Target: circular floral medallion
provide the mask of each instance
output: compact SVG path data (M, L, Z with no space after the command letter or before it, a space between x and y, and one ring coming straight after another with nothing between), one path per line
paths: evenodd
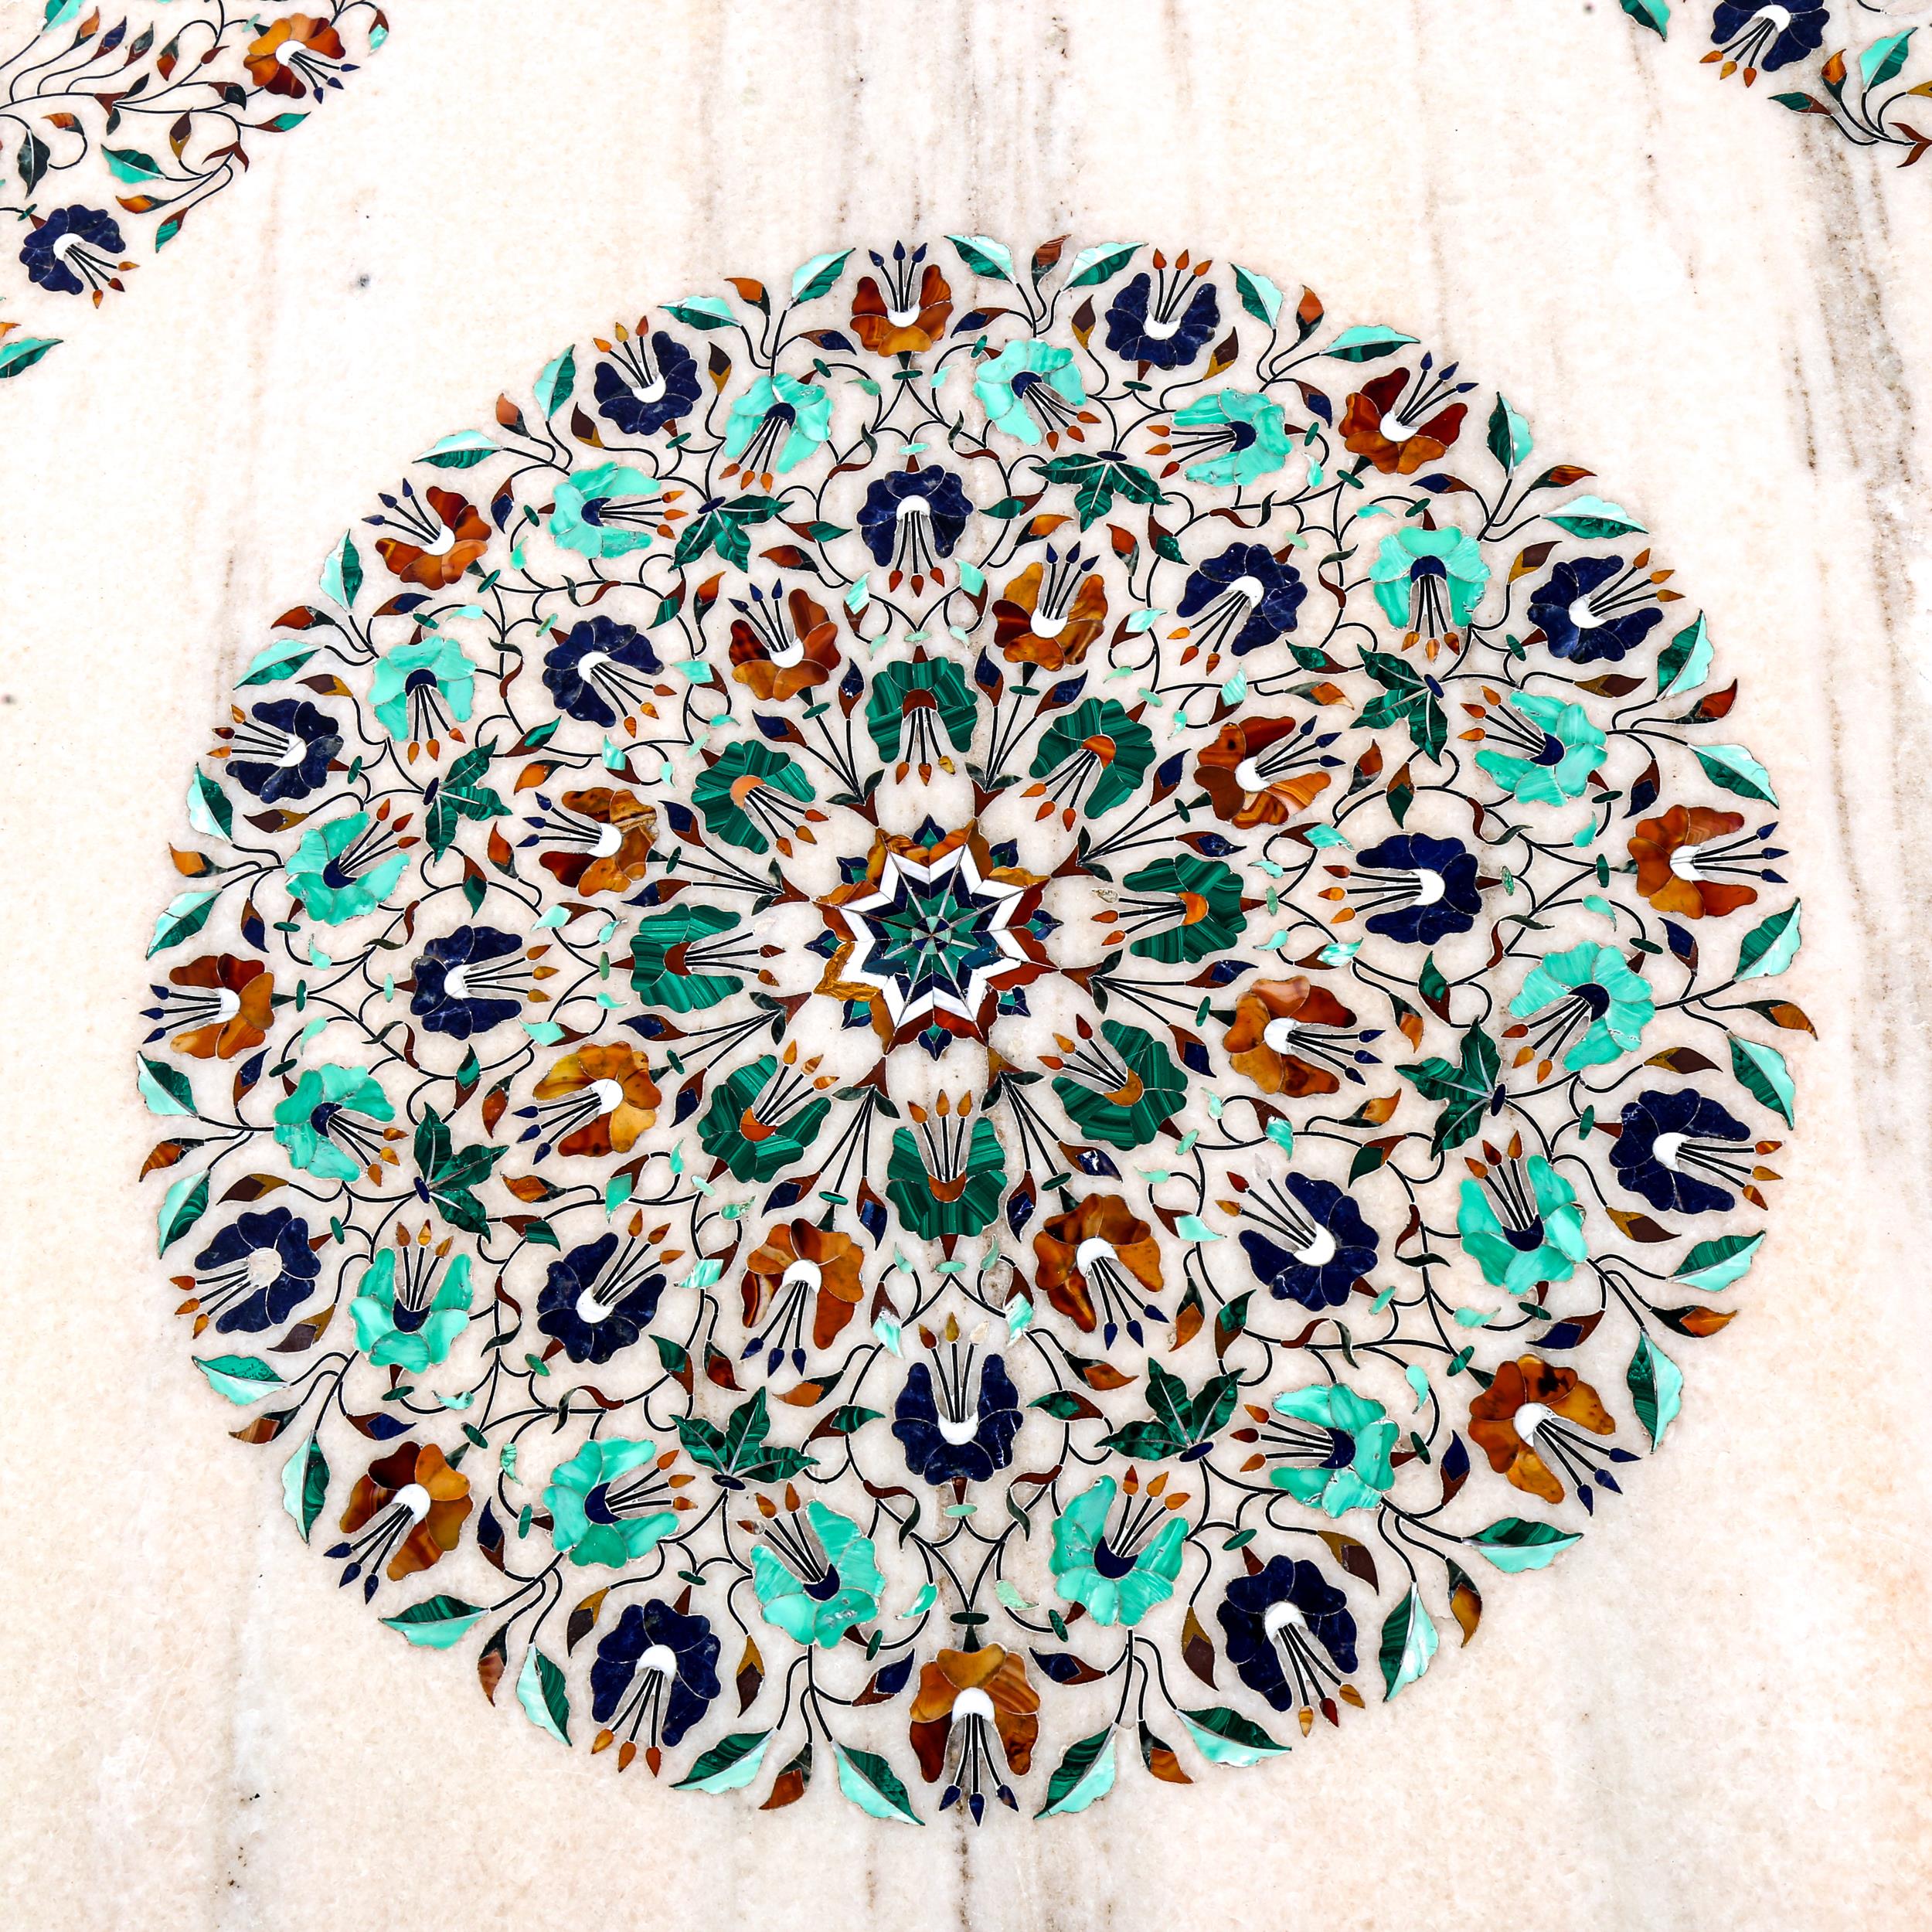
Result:
M1736 693L1637 517L1538 454L1522 415L1389 326L1342 326L1256 271L1125 244L1032 253L969 237L815 257L777 291L747 277L614 327L410 465L254 657L191 783L182 887L158 920L141 1092L169 1130L147 1163L196 1366L278 1461L287 1515L318 1556L411 1645L461 1651L543 1731L692 1789L791 1803L819 1776L879 1818L1080 1811L1127 1774L1180 1783L1281 1754L1430 1670L1444 1629L1471 1638L1495 1577L1545 1566L1576 1541L1679 1412L1683 1350L1730 1321L1794 1097L1776 1032L1808 1022L1769 987L1798 949L1765 770L1723 727Z

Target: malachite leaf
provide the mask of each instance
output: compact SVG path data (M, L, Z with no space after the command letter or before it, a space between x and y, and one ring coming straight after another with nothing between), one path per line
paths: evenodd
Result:
M189 1078L179 1069L144 1055L138 1056L138 1088L150 1111L158 1115L195 1116L196 1111Z
M464 430L444 437L416 460L440 468L461 469L474 467L502 447L495 440L478 430Z
M792 298L796 302L811 301L828 293L837 283L852 251L847 250L842 252L823 253L814 257L795 270L791 283Z
M1654 32L1661 38L1667 37L1669 15L1669 0L1620 0L1623 11L1632 19Z
M1228 1707L1216 1706L1201 1710L1179 1712L1197 1748L1210 1762L1234 1767L1246 1767L1287 1752L1291 1747L1279 1743L1257 1724Z
M1142 244L1101 244L1083 250L1075 259L1070 270L1066 287L1070 289L1097 284L1107 281L1124 270Z
M688 1775L675 1785L675 1789L719 1794L742 1787L752 1781L758 1774L771 1734L769 1730L731 1733L702 1754Z
M182 1176L169 1189L158 1216L158 1253L165 1254L169 1247L200 1219L209 1203L209 1184L208 1174Z
M1509 1517L1495 1522L1468 1539L1495 1567L1510 1574L1545 1567L1564 1550L1581 1539L1579 1533L1565 1532L1547 1523Z
M191 1358L214 1389L237 1406L250 1405L285 1385L284 1378L270 1366L257 1358L239 1355L225 1355L213 1358Z
M1693 747L1696 757L1708 778L1719 787L1745 798L1774 804L1777 801L1766 768L1744 747L1733 744Z
M1733 1071L1740 1084L1764 1106L1779 1114L1789 1124L1794 1124L1794 1086L1781 1053L1772 1047L1733 1036L1730 1037Z
M1747 1273L1764 1238L1761 1233L1750 1235L1732 1234L1701 1242L1692 1249L1674 1272L1672 1278L1696 1289L1713 1293L1727 1287Z
M1237 291L1245 311L1270 328L1274 325L1283 299L1280 287L1266 276L1236 266L1234 270Z
M1385 1684L1385 1702L1424 1674L1438 1648L1438 1633L1413 1584L1383 1624L1379 1659Z
M1753 928L1742 941L1735 980L1741 982L1754 978L1777 976L1786 971L1795 957L1801 945L1800 918L1801 901L1794 901L1791 906L1773 915Z
M18 376L35 365L59 344L62 338L40 338L27 337L0 342L0 379Z
M1677 632L1658 656L1656 675L1660 696L1686 695L1699 689L1706 680L1713 655L1706 618L1701 614L1692 624Z
M1660 1446L1668 1426L1680 1411L1683 1377L1676 1364L1644 1334L1628 1367L1626 1379L1635 1413L1654 1446Z
M1360 363L1384 357L1415 342L1415 338L1382 325L1358 325L1345 330L1327 347L1326 355L1350 362Z
M173 947L199 933L206 924L221 888L186 890L175 896L158 919L147 957Z
M538 376L536 388L536 400L546 417L555 413L570 396L575 386L576 367L574 349L568 349L546 364Z
M352 607L363 582L362 565L352 535L345 535L328 558L321 574L320 585L324 594L344 609Z
M872 1817L885 1821L923 1824L912 1806L907 1788L885 1757L868 1751L846 1747L834 1740L833 1747L837 1762L839 1788L846 1798Z
M306 1542L323 1506L330 1475L329 1466L318 1443L312 1435L304 1440L283 1468L284 1506Z
M1006 281L1012 280L1012 258L1006 247L988 237L951 235L947 236L966 265L973 273L992 279Z
M1114 1734L1111 1726L1071 1745L1050 1777L1046 1802L1035 1815L1038 1818L1070 1815L1085 1810L1111 1790L1115 1781L1117 1765Z
M1548 515L1550 521L1573 536L1587 540L1608 539L1643 532L1645 526L1631 514L1617 504L1594 495L1583 495Z
M403 1635L413 1646L437 1649L448 1648L459 1641L485 1613L484 1608L452 1595L437 1594L413 1605L396 1615L380 1619L386 1626ZM526 1679L531 1675L530 1659L538 1655L533 1648L526 1658L524 1675Z
M565 1679L562 1669L532 1644L527 1650L516 1687L518 1702L532 1723L561 1743L569 1745L568 1726L570 1710Z

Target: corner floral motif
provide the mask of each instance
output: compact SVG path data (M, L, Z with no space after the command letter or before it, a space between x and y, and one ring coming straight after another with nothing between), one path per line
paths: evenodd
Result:
M1796 114L1825 117L1837 133L1857 147L1900 149L1902 168L1916 164L1932 144L1932 136L1903 117L1906 102L1932 95L1932 79L1911 80L1905 73L1916 34L1925 23L1925 0L1834 0L1834 5L1811 4L1807 0L1678 0L1679 17L1710 43L1701 58L1725 82L1736 76L1747 89L1766 78L1771 100ZM1619 0L1624 12L1638 25L1666 39L1672 21L1672 0ZM1912 13L1923 17L1855 46L1863 36Z
M1183 250L957 237L815 257L776 290L749 276L622 321L410 464L260 642L192 777L136 1079L165 1133L145 1162L192 1361L252 1444L273 1445L294 1528L413 1645L471 1652L480 1685L548 1734L696 1791L790 1804L819 1776L876 1819L1080 1811L1134 1771L1177 1784L1261 1763L1437 1668L1441 1628L1475 1634L1490 1579L1543 1568L1579 1539L1680 1413L1685 1353L1725 1326L1758 1249L1795 1089L1779 1039L1811 1026L1774 986L1800 949L1770 774L1724 728L1738 694L1642 521L1537 441L1511 402L1394 327L1332 322L1316 295Z
M128 277L180 233L190 213L248 169L252 134L286 133L298 125L385 43L387 15L372 0L309 0L316 11L274 13L221 0L139 0L107 13L80 0L46 0L43 22L32 39L0 60L0 168L14 199L0 206L8 239L0 253L0 309L27 313L0 315L0 379L19 375L42 360L63 338L38 331L69 328L75 315L126 290Z

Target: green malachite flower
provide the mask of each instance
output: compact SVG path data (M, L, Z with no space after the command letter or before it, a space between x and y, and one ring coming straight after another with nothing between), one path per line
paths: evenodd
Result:
M408 859L405 852L395 849L365 872L356 872L357 846L374 824L369 814L359 811L308 828L285 869L289 889L309 917L333 927L374 910L395 889ZM376 838L386 838L386 832L379 830Z
M809 778L797 760L760 743L746 741L730 747L696 779L691 797L710 832L730 843L761 855L770 849L770 832L784 837L801 814L767 796L774 791L800 806L809 804L816 795Z
M937 763L937 737L925 721L934 713L954 751L964 752L970 744L977 715L977 702L961 665L950 658L928 658L922 645L913 658L887 665L875 672L866 705L866 724L880 759L891 762L900 759L909 718L917 713L920 719L903 755Z
M1153 920L1160 923L1160 929L1131 941L1128 952L1165 964L1194 963L1234 945L1246 926L1240 876L1221 862L1182 855L1160 859L1125 877L1124 885L1129 892L1153 895L1152 903L1123 906L1123 922L1128 929Z
M1087 393L1072 350L1034 339L1022 339L1010 343L982 366L974 383L974 391L993 426L1024 444L1034 446L1041 441L1044 429L1057 427L1084 404ZM1058 409L1039 395L1043 387L1067 406Z
M1141 1522L1130 1506L1121 1535L1128 1549L1116 1549L1106 1537L1107 1520L1119 1489L1114 1478L1105 1475L1071 1502L1053 1526L1053 1550L1049 1562L1058 1593L1066 1600L1083 1604L1096 1624L1110 1627L1117 1623L1131 1628L1151 1609L1171 1596L1182 1566L1186 1525L1153 1500L1138 1499ZM1133 1540L1157 1519L1160 1526L1134 1551Z
M1175 414L1173 444L1178 457L1204 447L1214 453L1188 464L1183 474L1191 481L1213 486L1239 488L1282 469L1294 447L1280 404L1255 393L1230 388L1199 396Z
M1573 1187L1539 1154L1528 1158L1526 1168L1531 1201L1522 1202L1521 1183L1497 1193L1510 1216L1506 1226L1483 1184L1471 1178L1462 1182L1457 1227L1464 1249L1479 1264L1488 1284L1518 1296L1541 1284L1566 1282L1587 1256L1583 1213Z
M667 1498L669 1492L647 1477L627 1486L621 1479L630 1471L651 1463L658 1452L650 1440L612 1440L590 1441L572 1458L556 1468L543 1495L543 1507L552 1515L553 1546L579 1567L599 1563L616 1570L645 1555L676 1526L676 1515L670 1508L645 1508L645 1492Z
M826 439L832 406L830 396L823 388L783 373L757 379L732 406L726 427L726 453L748 471L787 471L813 454ZM770 451L783 437L775 461L770 460Z
M1066 1058L1063 1064L1072 1071L1056 1074L1052 1085L1066 1111L1083 1134L1119 1149L1130 1150L1145 1145L1182 1106L1185 1098L1185 1079L1165 1046L1144 1029L1109 1019L1101 1025L1100 1036L1111 1052L1102 1053L1090 1039Z
M451 723L466 723L471 716L475 668L455 639L439 636L395 648L378 660L371 682L370 699L376 716L393 739L423 742L441 736Z
M427 1276L429 1250L414 1251L404 1264L405 1295L399 1301L396 1288L398 1250L385 1247L365 1274L350 1309L358 1345L377 1367L395 1366L414 1374L443 1362L470 1321L471 1257L465 1253L453 1257L427 1306L408 1292L427 1283L411 1281L413 1260Z
M1571 1072L1614 1061L1637 1047L1655 1012L1655 998L1645 982L1627 965L1617 947L1585 942L1564 951L1548 955L1532 970L1509 1009L1515 1018L1528 1019L1560 1007L1551 1027L1532 1033L1532 1044L1551 1046L1580 1026L1583 1036L1564 1054L1562 1064Z
M769 1540L758 1541L752 1552L753 1587L766 1619L798 1641L828 1648L839 1641L847 1628L876 1617L884 1580L875 1560L874 1545L849 1518L814 1500L796 1514L776 1519ZM771 1546L780 1543L784 1556Z
M1489 580L1490 570L1478 543L1466 532L1451 526L1430 531L1410 526L1384 537L1369 570L1371 585L1379 604L1391 624L1433 634L1435 628L1416 607L1417 586L1446 584L1447 628L1466 625Z
M767 1182L801 1157L815 1139L830 1109L830 1100L819 1094L796 1107L790 1094L782 1097L789 1111L771 1123L757 1117L753 1108L779 1068L776 1056L767 1054L734 1071L715 1092L697 1129L701 1144L714 1158L723 1160L733 1177L740 1181ZM808 1083L794 1076L791 1083L802 1090L809 1090Z
M1272 1406L1276 1413L1312 1427L1319 1434L1307 1447L1321 1458L1312 1466L1277 1466L1270 1473L1270 1482L1334 1519L1355 1509L1375 1506L1393 1483L1390 1453L1400 1431L1379 1403L1340 1386L1318 1385L1277 1396Z
M740 923L740 916L720 908L702 904L677 906L665 913L641 917L631 940L631 987L643 1003L682 1013L706 1009L743 988L743 978L736 973L706 971L690 961L684 950L736 929Z
M1581 796L1590 774L1604 761L1607 735L1592 723L1583 707L1553 696L1515 692L1505 702L1534 729L1525 733L1509 730L1493 713L1488 735L1505 743L1541 738L1542 743L1528 757L1488 749L1476 753L1476 763L1513 796L1525 801L1560 804Z
M974 1121L961 1168L936 1176L930 1170L918 1137L903 1125L894 1131L889 1164L887 1192L904 1223L920 1238L978 1234L995 1218L1006 1184L1003 1149L992 1123L983 1114Z
M1029 774L1036 780L1056 777L1077 760L1086 760L1087 768L1074 780L1073 794L1085 791L1080 809L1090 818L1100 816L1134 792L1153 759L1154 740L1150 730L1116 700L1087 699L1054 722L1043 735Z
M632 467L612 461L574 473L556 484L547 527L552 538L559 546L587 556L608 560L649 546L664 519L659 481Z
M364 1069L331 1063L304 1070L294 1091L276 1106L274 1137L294 1167L322 1179L352 1180L359 1175L379 1153L381 1143L360 1122L388 1123L394 1119L394 1108L376 1079ZM359 1151L345 1151L338 1141L349 1137ZM358 1157L362 1146L370 1150Z

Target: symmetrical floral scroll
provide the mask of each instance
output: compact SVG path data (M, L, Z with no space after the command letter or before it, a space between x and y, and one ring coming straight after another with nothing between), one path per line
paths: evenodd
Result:
M1124 1772L1179 1783L1278 1755L1431 1669L1444 1627L1475 1634L1490 1579L1544 1566L1575 1543L1679 1413L1684 1353L1731 1320L1794 1100L1779 1033L1809 1024L1773 987L1799 947L1766 770L1728 731L1709 631L1633 513L1542 455L1519 411L1393 327L1331 323L1316 295L1189 252L957 238L816 257L775 289L750 277L621 320L410 465L257 650L191 783L179 891L158 920L139 1089L168 1133L152 1153L162 1249L195 1366L275 1462L295 1531L408 1642L462 1651L546 1733L695 1789L791 1803L820 1774L879 1818L1081 1810Z
M1923 0L1835 0L1830 5L1790 0L1679 0L1681 17L1689 16L1693 32L1707 32L1710 47L1701 57L1725 80L1736 76L1747 89L1764 77L1772 83L1771 99L1796 114L1826 117L1838 133L1857 147L1896 148L1901 167L1916 163L1932 144L1928 110L1907 110L1907 102L1932 95L1932 79L1913 79L1905 72L1914 36L1930 11ZM1673 0L1619 0L1625 14L1662 38L1668 37ZM1919 125L1904 117L1916 112Z
M274 12L219 0L170 6L160 0L105 9L76 0L47 0L43 27L26 45L0 61L0 179L10 198L0 209L8 232L0 309L31 313L26 334L19 313L0 314L0 379L22 374L56 346L74 311L125 289L127 276L179 234L193 210L248 168L250 136L298 127L387 37L387 18L374 0L311 0L315 12Z

